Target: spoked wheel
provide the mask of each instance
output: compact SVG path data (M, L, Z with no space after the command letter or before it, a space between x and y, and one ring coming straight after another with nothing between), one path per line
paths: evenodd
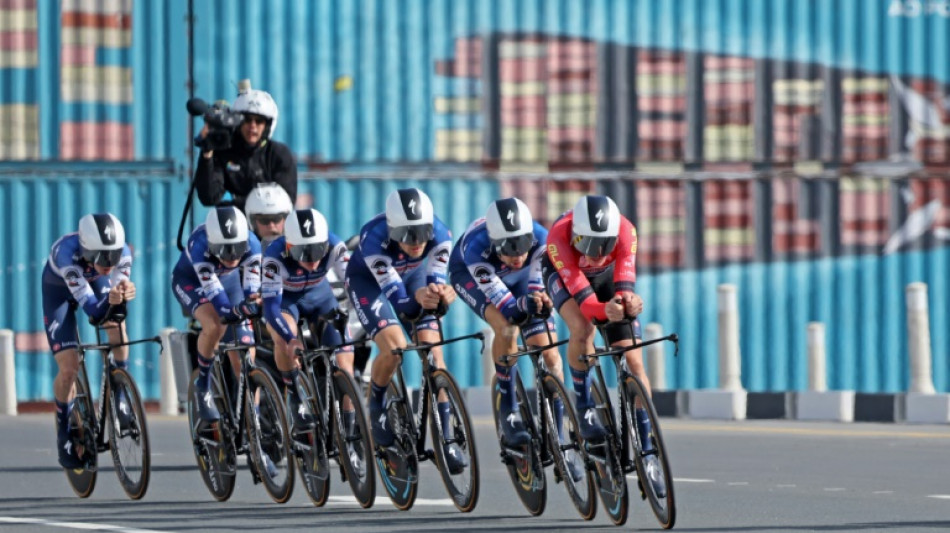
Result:
M272 378L261 368L254 368L248 372L248 388L246 392L246 409L245 423L250 446L249 451L253 462L268 494L277 503L285 503L290 499L294 486L295 471L291 445L291 439L282 398ZM252 402L257 396L259 404L256 410Z
M586 443L588 455L593 462L595 467L594 471L596 483L602 504L612 523L616 525L621 525L625 523L628 517L629 499L624 467L619 451L619 443L612 429L617 427L615 414L606 410L601 410L602 423L608 430L607 438L603 442L594 444ZM603 405L607 394L605 387L599 380L592 380L591 393L597 405Z
M194 382L198 374L198 370L194 370L189 386L187 411L189 418L189 425L196 461L203 481L216 501L227 501L234 491L236 477L236 452L233 439L227 425L223 420L210 424L203 423L198 416L197 407L194 403ZM222 416L231 411L226 407L228 401L221 384L213 373L211 383L211 399Z
M395 435L395 442L387 448L375 446L377 466L381 480L395 507L401 510L409 510L413 505L417 496L418 482L418 459L416 455L415 431L411 426L411 412L408 398L403 394L404 388L398 385L401 381L401 373L398 369L386 392L387 416Z
M150 445L144 410L137 386L128 372L120 367L111 371L111 380L112 396L109 403L110 408L108 416L109 426L110 449L118 478L123 489L131 499L138 500L144 496L148 487L150 476Z
M336 440L339 453L339 459L343 467L348 482L356 499L363 508L371 508L375 501L375 464L372 453L372 443L359 390L353 378L346 371L338 370L334 375L337 402L333 407Z
M329 494L330 482L330 469L326 445L327 441L324 417L310 380L305 378L302 373L298 377L298 390L302 391L305 397L300 398L309 408L315 420L315 424L313 428L306 431L300 431L295 428L291 429L293 440L292 444L301 480L304 487L314 505L319 507L325 505Z
M75 381L76 395L69 421L69 430L70 438L78 456L84 461L84 467L77 469L64 469L71 487L77 496L81 498L88 498L94 490L97 478L97 461L98 451L96 441L96 416L93 402L88 390L81 378Z
M674 526L676 514L674 494L673 479L659 425L659 419L651 399L646 395L641 383L631 375L623 381L630 399L626 411L628 418L629 437L632 447L641 493L649 502L654 513L661 526L666 530ZM634 408L637 403L646 411L651 426L650 443L651 450L645 451L637 433L636 417Z
M445 369L435 369L431 375L431 398L433 407L430 411L430 426L435 458L446 488L456 507L462 512L471 512L477 504L479 492L479 472L477 452L471 422L459 388L453 377ZM444 428L438 406L439 397L444 397L449 407L448 425Z
M564 485L575 507L582 518L592 520L596 514L596 488L594 478L586 467L587 459L579 433L576 412L562 383L554 375L545 375L543 382L547 396L546 401L542 403L543 414L546 419L547 439L554 461L557 475ZM562 438L557 429L557 412L555 408L555 399L560 399L564 410ZM583 472L576 481L572 474L572 468Z
M530 444L520 447L508 447L502 441L502 432L500 424L505 422L499 419L498 414L502 397L495 378L493 378L492 389L492 408L496 431L502 451L502 460L506 465L515 491L524 506L533 517L543 513L546 505L546 483L544 469L539 452L540 446L540 438L530 408L530 403L520 379L515 382L521 415L527 429L533 438Z

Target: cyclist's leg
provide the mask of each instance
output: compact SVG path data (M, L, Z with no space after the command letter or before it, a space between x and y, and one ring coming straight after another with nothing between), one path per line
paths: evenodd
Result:
M641 338L641 331L639 321L634 321L632 335L630 327L626 325L608 326L607 335L612 346L630 346ZM643 364L642 348L625 352L626 363L631 372L641 381L646 395L652 396L649 380ZM652 442L649 437L652 430L649 418L639 396L636 400L635 408L637 427L644 451L652 450Z
M547 326L540 320L530 322L523 326L526 340L530 346L542 346L557 342L558 337L554 328L553 319L548 319ZM555 347L544 351L542 355L547 370L563 383L564 378L560 351ZM563 419L564 407L562 401L565 400L559 397L553 400L554 414L559 436L563 437Z

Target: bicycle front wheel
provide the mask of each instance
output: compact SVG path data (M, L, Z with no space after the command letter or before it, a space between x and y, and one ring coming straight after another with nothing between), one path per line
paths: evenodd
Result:
M444 369L435 369L430 376L430 394L433 407L430 411L430 424L435 457L445 486L456 507L462 512L471 512L476 505L479 493L479 467L474 435L470 419L460 391L453 377ZM444 428L437 405L441 396L445 397L449 409L448 426Z
M545 400L542 405L543 412L538 414L546 418L547 440L557 470L557 474L564 483L567 491L575 507L582 518L586 520L592 520L596 514L596 488L594 480L586 466L587 458L579 432L579 425L575 410L561 381L553 375L546 375L542 383L545 389ZM555 399L560 399L564 409L563 428L563 435L558 435L555 404ZM570 471L572 463L584 473L576 481Z
M402 372L398 368L387 390L385 399L387 407L386 413L395 436L395 442L387 448L375 447L377 466L383 485L396 508L403 511L408 510L413 506L417 496L419 467L416 452L416 431L413 423L409 400L402 382Z
M286 503L293 493L295 473L290 434L282 398L272 378L261 368L254 368L248 372L248 386L245 397L245 406L246 410L245 423L247 434L249 438L251 460L254 464L268 494L277 503ZM255 410L254 399L259 396L259 404Z
M343 467L346 477L355 497L362 508L371 508L375 500L375 463L373 459L371 438L358 388L353 378L343 370L337 370L334 374L336 401L334 406L335 432L340 462ZM347 421L352 416L352 422Z
M292 430L293 436L293 445L301 481L313 504L318 507L324 506L329 495L330 483L330 474L327 447L327 430L322 413L322 408L310 381L302 371L298 377L298 388L307 396L301 400L306 402L314 418L314 426L306 431Z
M531 443L516 448L508 446L503 440L503 434L500 424L507 422L499 419L500 402L502 401L501 393L497 383L497 379L492 377L492 410L503 462L506 466L515 491L526 510L533 516L539 516L545 511L546 503L547 485L540 452L540 439L532 413L529 400L520 378L514 384L521 416L531 437Z
M621 441L617 439L616 418L611 410L606 409L608 391L601 380L592 380L591 393L601 415L604 425L608 431L607 437L603 442L594 444L587 443L588 454L594 465L594 473L602 504L611 521L615 525L623 525L628 518L629 504L629 492L627 488L626 474L620 451Z
M646 394L641 382L631 375L624 380L627 396L627 424L633 457L637 472L641 493L648 500L657 519L664 529L669 529L674 526L676 515L673 480L665 447L660 430L659 419L651 398ZM651 426L650 441L650 451L643 451L644 446L637 433L635 409L637 403L646 411ZM666 494L658 493L654 479L661 480Z
M76 379L75 385L76 393L71 414L69 420L69 429L70 437L77 452L77 456L83 459L84 463L83 469L65 469L68 480L73 490L79 498L88 498L94 490L97 478L97 462L98 450L96 440L97 423L94 405L85 381L81 376Z
M216 501L225 501L229 499L235 487L236 477L236 452L229 425L226 419L230 414L229 402L217 373L212 373L210 388L211 399L223 418L212 424L206 424L199 419L195 401L194 382L198 375L198 369L193 372L189 385L187 409L189 420L189 426L194 453L201 478Z
M145 495L150 479L150 444L144 409L138 389L132 377L125 369L115 368L110 373L112 395L109 400L108 420L111 453L119 481L126 494L133 500L141 499Z

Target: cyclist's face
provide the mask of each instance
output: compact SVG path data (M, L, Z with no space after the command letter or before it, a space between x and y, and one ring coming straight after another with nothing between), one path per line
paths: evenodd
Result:
M597 257L589 256L585 255L584 258L589 266L593 266L596 267L601 266L606 263L608 256L603 256Z
M111 271L115 268L111 266L107 267L101 266L97 264L93 264L95 271L100 275L107 275L111 273Z
M415 244L408 244L400 242L399 244L399 248L413 259L420 257L424 251L427 243Z
M499 255L499 259L505 264L513 269L518 269L522 268L525 264L527 260L528 254L527 253L517 256L513 256Z
M284 232L285 219L273 220L266 220L262 222L259 217L255 217L255 233L262 239L266 239L271 240L281 236Z
M227 268L233 268L237 267L240 262L240 258L230 261L226 261L219 258L219 260L224 267Z

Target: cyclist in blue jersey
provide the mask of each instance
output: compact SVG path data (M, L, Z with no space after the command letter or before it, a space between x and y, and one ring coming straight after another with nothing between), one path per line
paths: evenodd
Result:
M268 330L275 343L275 360L284 382L289 408L295 424L305 427L312 425L312 416L302 408L299 392L293 384L299 374L295 351L305 348L299 336L298 320L304 316L314 324L319 317L328 315L339 307L326 276L331 269L341 278L344 274L348 258L348 251L344 242L329 230L324 216L315 209L300 209L291 213L284 225L285 235L274 240L264 252L262 279L263 311ZM334 346L350 340L340 334L337 324L327 323L323 331L311 331L315 345ZM337 352L337 365L352 375L353 349L351 345ZM347 421L347 428L352 426L354 413L350 409Z
M80 219L78 231L63 236L54 243L42 274L42 300L46 335L59 370L54 380L54 395L56 408L58 461L65 468L82 468L82 463L69 438L69 421L75 394L74 386L79 370L77 327L75 309L81 307L93 323L105 326L109 343L119 343L126 335L124 322L115 323L111 317L125 314L125 304L135 298L136 288L130 278L132 259L130 248L126 245L124 228L118 218L108 213L87 214ZM118 419L121 425L129 425L131 409L124 391L120 391L117 400ZM128 346L112 348L115 365L121 368L128 368Z
M450 230L434 215L431 199L418 188L394 190L387 198L385 212L376 216L363 226L360 232L360 244L351 256L345 275L346 290L364 328L380 350L372 368L369 408L374 440L378 446L389 447L395 436L385 415L384 394L401 359L391 352L408 344L403 328L416 336L418 342L437 342L439 322L433 315L426 316L417 321L415 331L409 331L412 318L421 316L424 310L432 310L455 301L456 292L446 282L446 272L452 243ZM446 446L445 454L450 472L459 473L467 463L454 442ZM450 407L446 398L440 398L437 407L444 431L450 431ZM445 368L441 347L435 347L432 351L437 367Z
M456 243L450 258L449 269L451 283L462 300L492 328L494 334L491 348L496 371L496 379L501 398L498 413L504 441L511 446L523 446L531 441L521 416L515 386L518 368L514 360L508 364L502 362L502 357L518 352L518 324L523 331L528 345L545 346L557 340L553 320L538 318L539 314L553 305L544 288L541 272L541 261L544 254L548 231L534 220L527 206L518 198L508 198L492 202L485 217L474 221ZM544 362L549 371L563 381L561 357L556 347L543 352ZM583 475L583 466L572 452L568 457L572 477L578 481ZM554 403L559 434L563 434L563 399L557 398Z
M248 195L244 205L244 212L248 220L251 229L260 240L263 251L275 239L283 235L285 220L294 208L289 195L282 186L276 183L263 183L255 186Z
M261 249L259 239L248 231L247 219L235 206L211 208L204 223L196 228L189 237L187 245L173 271L172 278L173 291L180 304L202 325L197 341L199 374L195 382L195 401L200 419L209 423L219 420L220 414L211 398L210 387L210 369L219 342L223 340L236 341L248 345L254 345L254 336L247 318L259 314ZM229 353L233 369L238 372L241 362L238 353ZM223 322L237 323L237 339L230 338L230 328Z

